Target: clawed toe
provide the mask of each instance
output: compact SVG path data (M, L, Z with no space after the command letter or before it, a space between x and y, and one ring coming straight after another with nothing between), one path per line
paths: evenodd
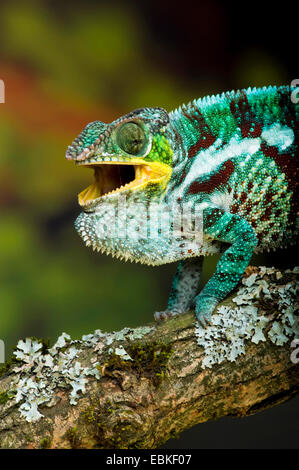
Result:
M196 315L198 321L201 326L206 329L207 327L211 325L211 316L203 313L201 312Z
M168 319L174 316L178 315L178 312L171 311L169 310L164 310L166 311L155 312L154 316L155 320L159 322L159 321L163 321Z
M204 328L209 328L207 327L211 325L211 322L204 317L201 317L197 318L197 319L200 325Z

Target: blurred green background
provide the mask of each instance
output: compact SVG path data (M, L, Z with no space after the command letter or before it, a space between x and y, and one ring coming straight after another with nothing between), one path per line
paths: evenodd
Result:
M152 320L152 312L165 306L175 265L153 268L121 262L96 254L84 246L73 227L73 222L79 212L76 194L90 183L90 174L77 168L64 158L66 147L87 123L97 119L108 122L133 109L144 106L161 106L169 110L196 97L241 87L288 83L292 77L275 48L260 47L252 38L243 44L231 40L233 17L219 2L186 3L187 10L174 8L172 2L116 2L2 1L0 5L1 77L6 87L5 104L0 105L0 189L1 221L0 232L1 294L0 337L5 340L7 351L21 337L28 335L48 337L54 341L62 330L76 338L97 328L108 330L141 324ZM218 259L210 258L205 265L205 281Z
M2 1L0 5L0 77L5 83L5 104L0 104L0 203L1 209L0 232L0 337L5 341L7 358L19 338L26 336L47 337L53 343L62 330L77 338L96 329L114 330L151 322L153 311L165 308L175 264L154 268L122 262L94 253L84 245L72 226L78 213L77 193L90 183L90 175L64 159L65 149L87 123L94 120L110 121L136 108L146 106L161 106L170 111L182 103L206 95L236 88L290 83L295 76L296 63L292 50L292 16L288 11L262 10L259 2L251 2L246 12L219 1L185 2L176 5L173 1L130 2L120 1ZM278 254L274 257L260 257L257 262L287 266L293 253ZM217 256L205 261L203 284L217 263Z

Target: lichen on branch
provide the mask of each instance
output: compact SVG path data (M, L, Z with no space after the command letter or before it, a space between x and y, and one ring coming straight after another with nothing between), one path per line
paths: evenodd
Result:
M25 448L67 448L71 447L94 448L154 448L186 429L198 423L222 416L250 414L292 397L299 389L298 361L291 360L293 339L299 338L296 281L297 270L281 272L273 268L249 267L237 290L215 310L211 325L206 329L200 328L191 312L161 323L109 333L98 330L74 341L64 332L52 347L33 337L18 341L11 364L4 365L0 381L0 447Z

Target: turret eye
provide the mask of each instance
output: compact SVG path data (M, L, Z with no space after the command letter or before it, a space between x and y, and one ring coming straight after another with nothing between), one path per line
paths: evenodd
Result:
M118 128L117 133L117 143L122 150L129 154L134 155L138 155L143 149L145 145L145 135L142 129L138 124L131 122L122 125Z

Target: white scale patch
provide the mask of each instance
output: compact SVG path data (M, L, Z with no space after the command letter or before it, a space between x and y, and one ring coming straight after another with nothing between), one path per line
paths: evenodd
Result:
M294 141L294 133L292 129L287 126L283 126L278 123L276 123L268 128L264 129L261 135L262 139L266 141L268 145L273 146L277 146L280 151L284 150L290 146Z
M193 181L204 175L209 175L222 164L227 161L246 154L249 158L259 150L261 142L261 138L245 138L241 140L237 137L233 137L223 148L220 148L222 141L220 138L215 143L207 149L201 152L195 159L185 179L174 196L177 197L182 197L185 188L189 186Z
M210 200L211 204L223 210L228 211L229 211L231 206L233 203L233 191L229 192L222 192L216 191L218 192L215 192L211 195Z

